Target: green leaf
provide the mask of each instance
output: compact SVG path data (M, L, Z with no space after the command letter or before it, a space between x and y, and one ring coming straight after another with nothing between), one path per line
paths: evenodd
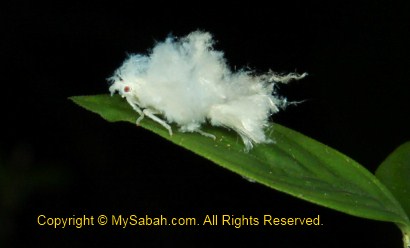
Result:
M388 188L399 202L404 210L409 217L410 215L410 142L406 142L400 146L387 157L378 168L376 172L376 177L388 187ZM408 223L407 226L399 225L403 232L408 234L407 239L409 239L410 231L410 226Z
M302 199L352 215L372 219L407 224L409 220L400 205L393 196L377 178L355 161L333 149L297 132L277 124L273 124L266 132L275 143L256 145L250 152L245 152L243 143L236 133L223 128L218 128L208 125L202 130L218 137L214 140L196 133L187 133L175 132L177 126L172 126L175 135L170 136L165 128L146 117L139 125L170 141L212 161L221 166L252 180ZM74 102L87 109L100 115L108 121L126 121L134 123L139 115L130 108L125 100L118 96L97 95L70 97Z

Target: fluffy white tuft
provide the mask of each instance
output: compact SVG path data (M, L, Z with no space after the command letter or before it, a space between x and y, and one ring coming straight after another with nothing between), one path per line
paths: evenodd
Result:
M235 130L242 138L247 150L251 149L254 144L270 142L265 136L264 129L268 123L268 119L270 115L279 111L278 107L285 104L286 99L272 95L275 81L286 83L291 80L303 78L307 73L301 75L294 73L286 75L281 75L271 72L261 75L254 75L244 70L233 72L228 68L222 52L213 50L213 42L212 37L209 33L196 31L181 39L169 38L155 46L149 55L131 55L109 80L113 83L109 89L112 94L118 91L141 116L137 121L137 125L145 115L163 125L172 135L172 131L168 123L176 123L182 132L198 132L209 137L215 137L200 130L201 126L208 121L211 125L224 127Z

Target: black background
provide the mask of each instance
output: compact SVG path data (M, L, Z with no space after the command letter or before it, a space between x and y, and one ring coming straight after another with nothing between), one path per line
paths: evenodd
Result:
M271 69L280 72L309 72L309 78L280 87L280 92L290 100L308 100L296 107L290 107L274 117L275 121L305 134L341 151L364 165L373 172L392 150L410 138L408 102L409 88L409 4L405 1L395 4L390 1L372 1L307 3L303 1L273 1L264 4L253 2L242 4L237 2L225 7L221 3L195 2L165 6L158 2L148 6L146 2L124 2L114 1L110 3L70 1L64 4L28 3L16 1L1 8L1 105L2 133L0 147L0 219L1 241L5 246L64 247L136 245L158 247L214 247L220 244L238 247L262 246L287 247L401 247L401 234L394 225L354 217L311 204L244 179L149 132L125 123L112 124L66 100L68 96L108 93L107 79L125 58L127 53L143 53L171 33L179 37L198 29L211 32L217 41L215 48L224 51L231 68L248 66L261 72ZM219 226L211 228L197 227L133 227L125 229L107 227L91 227L54 230L36 225L36 219L39 214L55 217L107 214L196 217L200 218L208 214L228 214L260 217L264 214L293 217L321 216L324 225L319 227L244 227L240 229Z

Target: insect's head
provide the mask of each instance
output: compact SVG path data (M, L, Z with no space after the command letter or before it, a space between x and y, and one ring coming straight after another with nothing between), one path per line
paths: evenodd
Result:
M112 95L113 94L116 92L118 92L121 96L126 97L132 93L133 89L132 85L121 78L118 79L113 81L113 82L109 89Z

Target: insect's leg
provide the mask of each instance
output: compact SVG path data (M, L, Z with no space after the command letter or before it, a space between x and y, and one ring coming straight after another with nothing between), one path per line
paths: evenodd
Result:
M172 130L170 125L169 125L163 120L154 115L154 114L159 113L155 111L150 109L144 109L143 111L143 115L144 114L153 120L157 122L167 129L169 133L171 136L173 135Z
M213 139L215 140L216 138L216 136L210 133L208 133L198 129L199 130L195 130L195 132L197 132L202 135Z
M143 112L137 119L136 121L136 125L139 126L139 123L143 120L145 116Z
M126 98L127 101L134 110L140 115L137 120L136 123L136 125L139 125L140 122L144 117L145 116L143 112L138 106L138 105L133 102L128 98Z

